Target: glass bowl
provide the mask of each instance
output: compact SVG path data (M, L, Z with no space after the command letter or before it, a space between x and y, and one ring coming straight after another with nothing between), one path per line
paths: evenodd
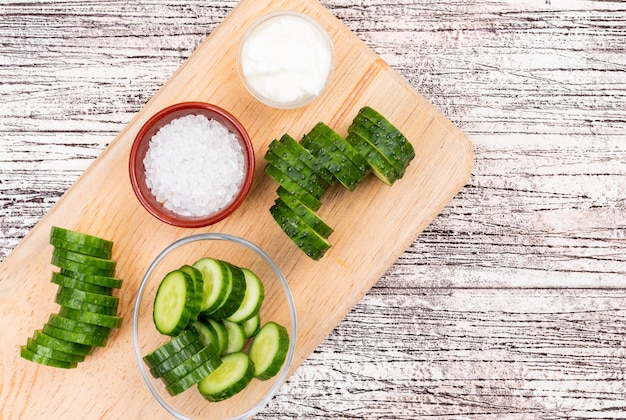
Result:
M132 331L134 351L140 372L149 390L161 406L172 415L180 419L246 419L253 416L265 407L285 381L293 359L296 344L297 324L295 306L287 281L275 263L262 249L245 239L235 236L217 233L204 233L185 237L176 241L163 250L148 268L141 282L137 293L132 320ZM153 378L142 358L171 338L160 334L155 328L152 316L153 304L156 292L161 280L168 272L207 256L226 261L238 266L248 268L258 275L264 284L265 296L260 313L261 319L261 326L267 322L274 321L285 327L289 333L290 341L287 357L280 371L271 379L264 381L253 378L245 389L232 397L221 402L210 402L202 397L195 385L178 395L170 396L161 380Z
M185 102L172 105L156 113L142 126L135 139L131 148L129 162L129 170L131 185L136 196L144 208L151 214L159 220L178 227L193 228L204 227L221 221L237 209L245 199L250 190L253 180L255 165L255 159L254 150L249 136L242 124L231 114L218 106L202 102ZM162 128L175 120L188 115L201 115L211 120L215 120L235 135L243 151L244 171L243 179L238 191L229 203L212 213L200 216L185 216L177 213L166 206L158 200L147 185L144 159L149 148L151 139Z
M290 109L302 107L312 102L320 96L329 85L335 70L335 50L333 42L328 33L318 21L303 13L289 10L281 10L264 15L251 24L245 33L239 45L237 59L238 73L243 84L251 95L264 104L278 109Z

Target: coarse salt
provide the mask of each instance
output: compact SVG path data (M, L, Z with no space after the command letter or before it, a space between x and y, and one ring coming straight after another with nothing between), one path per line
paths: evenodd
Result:
M219 122L201 115L188 115L174 120L164 126L151 138L147 152L143 162L145 167L146 183L156 199L173 212L186 217L201 217L213 214L229 205L234 199L241 188L245 177L245 162L243 150L235 134L231 132Z

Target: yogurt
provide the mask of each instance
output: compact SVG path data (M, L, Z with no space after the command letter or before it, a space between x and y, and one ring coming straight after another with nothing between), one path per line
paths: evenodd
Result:
M284 11L271 14L262 18L249 29L240 45L238 58L240 75L247 88L256 98L269 105L280 108L294 108L311 102L321 94L327 85L334 70L334 47L327 33L315 20L301 13Z

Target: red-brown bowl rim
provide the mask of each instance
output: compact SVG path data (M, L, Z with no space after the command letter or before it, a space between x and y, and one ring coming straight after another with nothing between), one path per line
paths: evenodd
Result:
M205 227L217 223L231 214L240 206L247 196L251 188L255 169L255 154L249 135L241 123L231 114L223 108L209 103L193 101L194 102L183 102L171 105L159 111L146 121L136 136L130 150L129 167L130 180L134 193L144 208L157 219L174 226L189 228ZM246 169L245 177L241 189L230 204L215 214L199 218L192 218L179 215L165 208L156 201L145 182L143 159L147 150L150 139L163 126L177 118L194 113L197 115L202 114L223 124L228 129L236 135L244 150Z

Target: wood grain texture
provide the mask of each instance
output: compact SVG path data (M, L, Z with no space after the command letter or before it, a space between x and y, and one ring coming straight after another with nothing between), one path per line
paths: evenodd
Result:
M613 1L361 1L333 0L322 3L473 139L475 147L475 168L467 186L296 372L259 418L614 418L626 418L625 292L626 184L626 59L625 48L626 4ZM171 2L147 0L124 2L48 1L2 2L0 14L0 256L5 257L234 6L237 1L186 1L184 6Z

